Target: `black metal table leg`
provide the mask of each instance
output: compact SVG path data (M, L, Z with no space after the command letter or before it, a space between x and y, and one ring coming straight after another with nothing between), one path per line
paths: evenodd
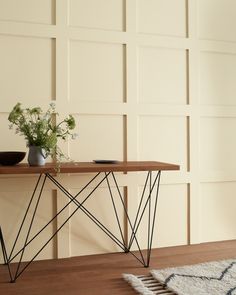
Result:
M2 229L0 236L5 264L7 265L9 273L10 278L10 282L15 282L18 277L21 273L20 269L25 250L28 244L28 240L37 210L38 206L46 180L46 175L41 185L40 191L34 209L33 214L31 218L30 223L28 227L24 245L21 249L17 254L13 256L14 250L17 244L18 239L21 235L22 229L24 225L29 212L29 210L33 203L36 193L36 191L39 186L41 179L42 175L40 175L38 179L34 190L22 221L17 234L10 253L8 257L7 253L5 243L2 232ZM20 253L20 258L17 264L16 270L13 272L11 269L11 265L10 265L14 258L19 255Z
M13 279L10 267L10 265L7 253L4 239L1 227L0 228L0 240L3 256L5 266L6 264L7 266L10 279L10 282L13 282Z
M114 173L112 172L105 172L103 177L87 195L83 201L79 202L77 198L81 195L81 193L95 181L102 172L98 173L74 196L68 192L64 186L60 183L49 173L41 174L38 179L21 223L11 250L8 257L1 226L0 229L0 242L3 254L4 264L7 265L10 279L11 282L15 282L17 279L28 267L48 244L72 217L79 209L82 212L93 222L115 243L125 252L131 253L143 266L148 267L150 263L151 254L155 223L157 204L158 195L161 171L157 172L156 176L152 178L152 172L149 171L146 178L143 190L135 218L132 224L127 207L124 201ZM45 184L47 180L51 181L68 199L68 203L37 232L33 237L29 238L34 221ZM116 236L116 235L85 207L86 202L103 182L106 182L113 208L121 239ZM72 213L67 217L61 225L48 239L32 258L32 259L22 266L22 263L25 252L35 238L38 236L72 203L76 205L76 207ZM111 180L114 183L116 192L119 196L118 200L120 201L131 232L129 240L128 241L123 232L120 219L111 184ZM144 214L147 210L148 214L147 245L147 254L145 259L143 250L141 248L138 239L137 232L144 218ZM22 232L23 227L27 228L24 244L16 253L15 249L20 237L22 238ZM11 269L11 263L19 256L19 260L16 265L16 269L13 273ZM140 257L130 249L134 242L137 246ZM33 208L33 214L27 226L26 222L30 208ZM155 197L152 197L156 188Z
M150 171L147 175L145 182L144 187L136 215L134 223L132 224L128 211L124 202L121 195L114 173L112 173L112 176L121 200L131 233L130 239L128 245L128 251L146 267L149 267L151 254L153 237L154 233L156 213L158 196L159 188L160 183L161 171L158 171L152 182L152 172ZM145 262L144 255L139 243L137 235L137 232L143 220L143 217L146 210L148 210L148 228L147 233L148 231L147 246L147 257ZM137 246L141 259L137 257L138 256L131 251L132 244L135 242ZM154 205L152 209L152 196L154 193L154 189L156 185L156 190L155 197L153 197ZM148 181L149 183L149 191L146 192ZM145 194L147 195L145 202ZM148 209L146 208L149 204ZM141 209L143 204L143 209Z

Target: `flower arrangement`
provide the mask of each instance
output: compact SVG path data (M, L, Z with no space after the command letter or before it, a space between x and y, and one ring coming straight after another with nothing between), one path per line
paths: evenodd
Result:
M8 119L10 122L9 128L12 130L15 124L16 128L16 134L22 135L24 136L28 146L36 146L41 148L46 157L50 155L60 162L63 158L67 158L58 146L58 139L66 140L69 136L70 137L75 140L77 134L71 132L75 127L75 121L74 116L70 115L66 118L60 122L56 124L56 118L59 114L55 110L55 104L51 103L45 113L40 107L28 108L22 108L21 103L17 103L13 108L8 117Z

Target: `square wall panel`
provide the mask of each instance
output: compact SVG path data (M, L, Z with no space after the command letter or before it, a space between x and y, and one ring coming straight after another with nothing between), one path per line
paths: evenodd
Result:
M187 96L187 51L185 50L172 49L149 47L140 47L138 53L138 68L139 90L139 101L146 103L179 104L186 104L188 99Z
M49 24L55 24L55 12L56 0L4 0L0 0L0 20L9 21L24 22L28 23Z
M98 43L91 42L71 41L70 46L70 100L72 101L112 102L123 102L125 99L125 47L120 44Z
M235 170L236 164L236 158L235 154L236 148L236 142L235 138L233 134L236 129L236 118L202 118L200 121L200 167L202 171L231 171Z
M227 41L236 41L236 19L235 15L236 7L236 0L197 0L198 8L198 30L199 38L203 39L207 39Z
M76 141L71 140L69 144L70 155L73 160L86 161L91 161L95 159L112 159L123 160L124 152L124 121L123 116L119 115L115 116L107 115L82 115L78 117L79 127L79 137Z
M236 105L235 95L236 91L236 55L232 54L228 54L208 52L202 52L200 55L200 100L201 104L218 105Z
M200 187L201 205L201 241L205 242L236 239L235 213L236 201L235 195L236 187L236 182L223 182L221 183L202 183Z
M186 29L187 22L186 18L187 12L186 14L187 9L185 0L147 0L137 0L137 4L138 32L142 33L163 35L184 37L186 36L187 28Z
M74 26L84 28L101 29L106 30L123 31L125 22L125 5L124 0L85 0L87 1L81 0L69 0L69 22L71 26Z
M160 185L159 196L158 198L154 232L153 239L153 248L187 244L188 238L188 193L187 184L179 184L177 185ZM145 214L139 230L139 238L141 241L142 248L147 248L148 220L148 209ZM141 187L140 192L141 196L142 189Z
M55 43L53 39L26 37L6 36L2 35L0 38L0 45L1 49L0 62L2 69L0 73L0 82L1 86L0 91L0 101L4 99L4 106L9 106L10 110L18 101L28 105L25 106L35 105L35 101L39 103L48 102L55 97Z
M180 165L180 170L186 171L188 166L187 162L188 154L187 129L187 119L184 117L174 117L144 116L140 116L139 121L138 147L139 157L140 160L153 160L162 162L173 163Z

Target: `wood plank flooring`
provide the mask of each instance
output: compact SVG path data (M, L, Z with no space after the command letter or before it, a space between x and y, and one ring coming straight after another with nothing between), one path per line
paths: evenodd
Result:
M37 261L32 264L15 283L9 283L7 269L5 265L0 265L0 294L5 295L63 295L129 295L134 295L136 294L126 282L122 278L122 273L144 274L149 272L150 269L184 265L216 260L236 257L236 241L226 241L222 242L218 242L187 246L183 246L163 248L153 250L151 264L150 268L143 268L133 256L129 254L121 253L98 255L87 256L56 260Z

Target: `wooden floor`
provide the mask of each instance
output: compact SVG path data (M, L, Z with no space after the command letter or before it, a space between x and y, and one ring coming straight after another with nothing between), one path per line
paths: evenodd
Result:
M66 259L41 261L34 262L18 280L16 283L9 283L7 270L6 266L0 265L0 295L34 295L38 294L49 295L104 295L134 295L136 294L122 278L122 273L144 274L148 273L149 269L160 268L183 265L236 257L236 241L227 241L225 242L219 242L188 246L183 246L157 249L153 250L151 264L150 268L144 268L136 261L132 255L123 253L87 256Z

